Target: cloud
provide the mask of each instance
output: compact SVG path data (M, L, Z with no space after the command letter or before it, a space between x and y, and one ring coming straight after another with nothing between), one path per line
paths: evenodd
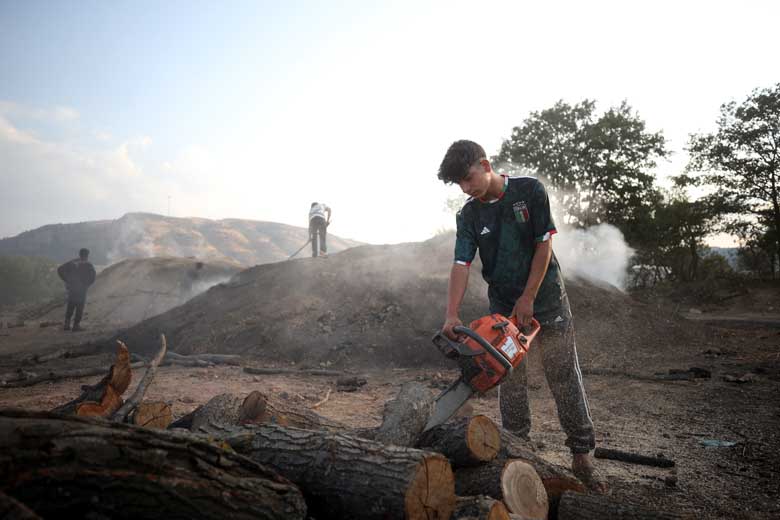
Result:
M83 143L94 143L94 131L81 137L69 131L68 137L59 140L39 136L36 131L36 121L42 125L57 124L68 124L78 117L78 112L64 107L46 110L0 101L0 177L3 183L0 192L0 236L9 236L44 224L120 217L124 212L163 210L168 189L163 179L147 172L140 166L139 159L152 142L149 136L140 136L117 143L109 140L90 145Z

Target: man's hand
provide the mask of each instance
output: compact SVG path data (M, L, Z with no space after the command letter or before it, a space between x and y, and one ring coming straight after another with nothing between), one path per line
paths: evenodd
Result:
M459 335L454 332L453 329L454 327L463 325L462 321L461 321L457 315L452 317L447 317L444 324L442 328L442 333L450 339L455 341L459 341Z
M516 302L513 308L510 318L516 316L518 325L523 326L530 326L534 311L533 308L533 298L522 295Z

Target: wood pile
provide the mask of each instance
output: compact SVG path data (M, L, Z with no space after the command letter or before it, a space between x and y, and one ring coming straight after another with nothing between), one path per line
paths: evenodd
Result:
M128 348L120 342L115 363L97 384L82 387L82 395L48 413L0 409L0 510L14 511L19 518L82 517L142 518L395 519L466 519L629 518L632 513L646 519L677 517L636 510L601 497L584 496L585 487L566 469L543 460L529 446L482 415L459 417L423 433L435 403L431 390L418 383L407 383L385 407L381 424L374 428L354 429L269 393L254 391L245 396L220 394L173 423L168 404L142 400L158 368L166 357L167 345L162 335L161 346L130 398L122 399L133 377Z

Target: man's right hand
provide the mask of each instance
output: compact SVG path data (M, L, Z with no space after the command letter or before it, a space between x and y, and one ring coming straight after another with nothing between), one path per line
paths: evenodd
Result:
M460 339L460 335L456 334L453 330L454 327L463 325L462 321L456 316L446 318L445 322L442 328L442 333L446 336L452 340L457 341Z

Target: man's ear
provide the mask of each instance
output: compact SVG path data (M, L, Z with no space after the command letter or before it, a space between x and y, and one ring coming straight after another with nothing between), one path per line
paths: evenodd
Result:
M481 159L480 162L481 165L485 171L485 172L489 172L488 173L492 171L491 165L488 159Z

